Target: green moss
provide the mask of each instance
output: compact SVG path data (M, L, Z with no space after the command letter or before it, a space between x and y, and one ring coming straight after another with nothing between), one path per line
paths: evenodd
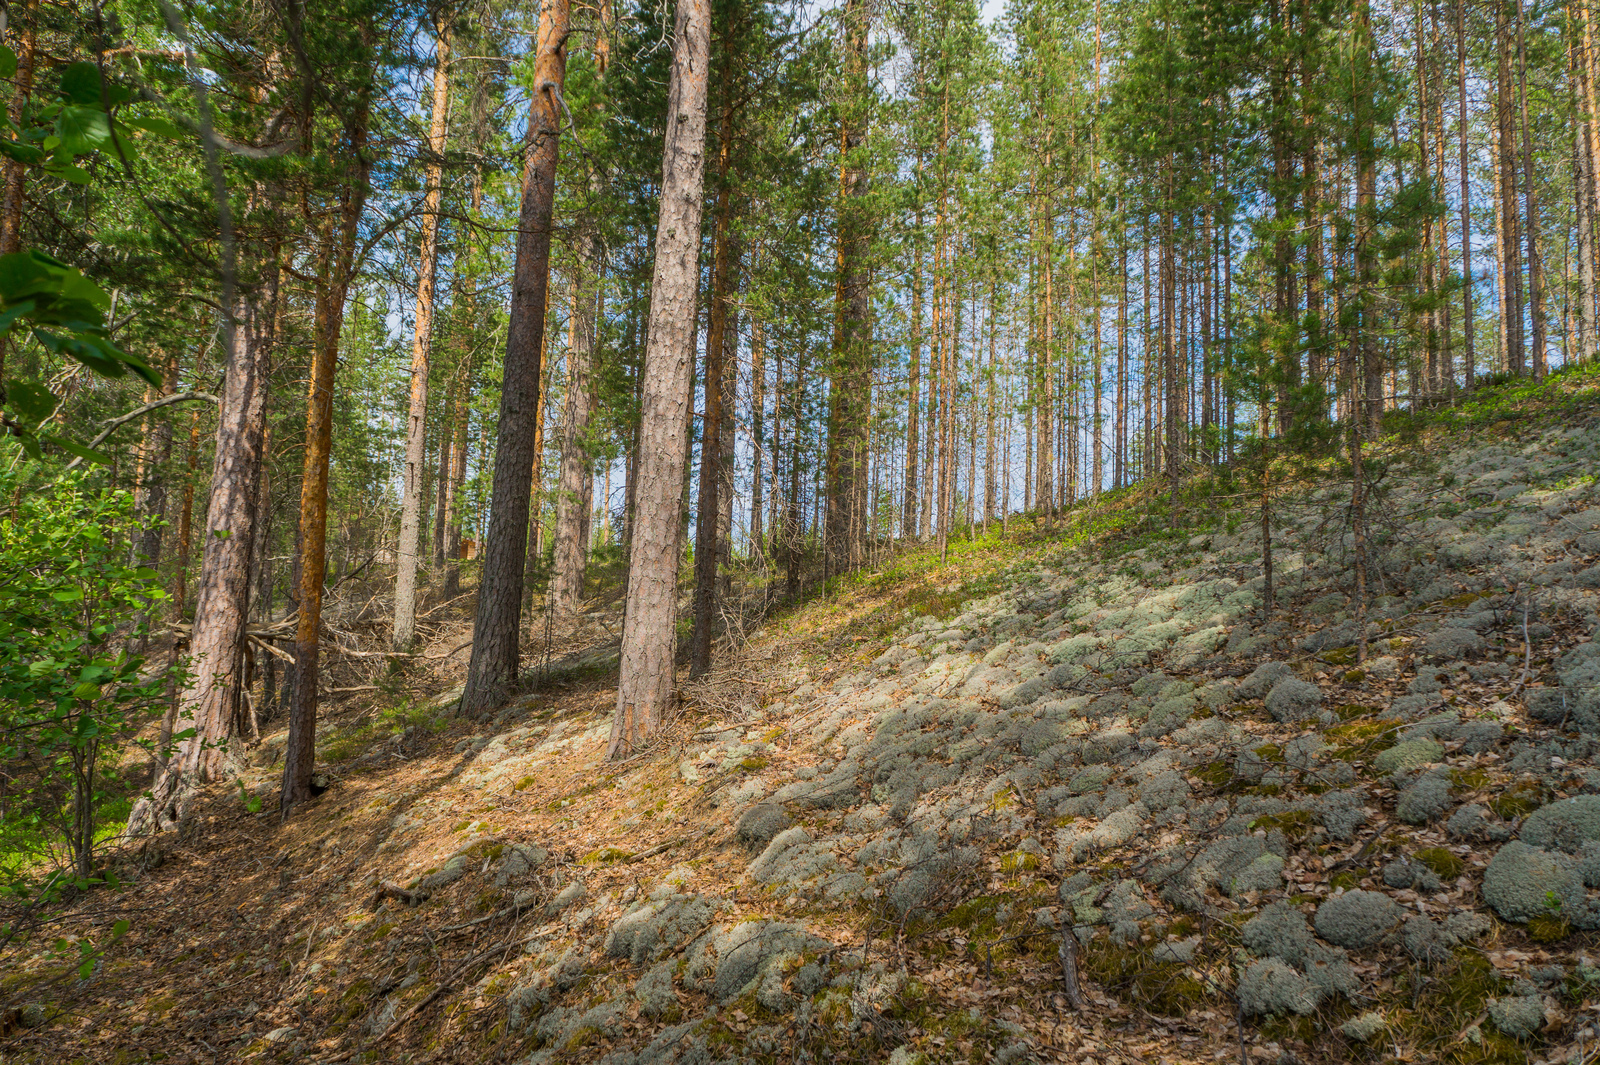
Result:
M1352 669L1344 673L1343 677L1343 681L1348 684L1357 685L1364 682L1367 675L1365 670L1359 669Z
M1226 761L1219 760L1208 763L1195 771L1195 776L1205 783L1215 787L1223 787L1227 785L1233 780L1234 774L1232 768Z
M1572 931L1572 926L1568 920L1556 914L1547 915L1541 914L1529 919L1526 926L1529 937L1534 941L1540 943L1555 943L1568 937Z
M939 927L960 929L970 935L992 935L999 926L997 919L997 911L1006 900L1001 896L981 896L963 902L955 907L938 922Z
M588 1025L580 1028L567 1040L562 1049L568 1052L574 1052L590 1045L598 1041L603 1033L597 1026Z
M1296 1040L1309 1043L1316 1040L1318 1029L1317 1019L1311 1016L1291 1014L1283 1016L1274 1015L1261 1024L1260 1033L1265 1039L1273 1041Z
M1444 880L1453 880L1461 875L1465 867L1464 861L1448 849L1441 847L1421 849L1415 853L1414 857Z
M1505 820L1510 820L1525 816L1546 803L1546 795L1543 785L1535 780L1522 780L1513 783L1491 799L1489 805L1496 815Z
M1166 1016L1184 1016L1207 1000L1206 988L1188 967L1180 963L1155 961L1150 950L1143 945L1123 946L1112 943L1109 939L1096 939L1080 951L1080 968L1086 977L1127 1001L1155 1013Z
M757 756L742 759L738 767L747 772L757 772L764 768L768 765L768 761L765 757Z
M1415 1047L1419 1060L1427 1058L1452 1065L1524 1065L1528 1059L1526 1048L1485 1025L1477 1032L1477 1040L1456 1038L1482 1016L1490 998L1503 993L1505 983L1482 952L1464 947L1456 949L1450 962L1431 974L1418 969L1403 974L1397 981L1390 1008L1383 1010L1398 1043Z
M1040 858L1038 854L1022 851L1016 851L1004 855L1001 860L1001 871L1010 874L1025 871L1032 871L1040 868Z
M1323 661L1335 665L1353 665L1356 660L1356 648L1352 646L1346 646L1323 651L1320 657Z
M1357 717L1346 720L1346 723L1327 730L1323 736L1332 748L1331 757L1350 762L1364 761L1395 745L1399 723L1389 719L1370 717Z
M1334 875L1330 880L1331 887L1352 890L1358 886L1361 879L1365 874L1365 870L1344 870Z
M1479 790L1487 786L1490 778L1486 771L1477 768L1471 769L1457 768L1450 770L1450 778L1452 782L1452 793L1458 796Z
M614 847L605 847L589 853L580 859L580 863L597 864L609 864L625 860L633 856L633 852Z
M1303 841L1311 832L1316 824L1316 819L1310 811L1302 810L1292 810L1284 813L1264 816L1252 822L1250 828L1275 829L1281 830L1288 840L1297 844Z

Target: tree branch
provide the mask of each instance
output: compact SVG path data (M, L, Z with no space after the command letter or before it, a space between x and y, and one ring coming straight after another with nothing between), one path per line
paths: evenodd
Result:
M160 408L182 402L200 400L215 404L221 402L216 396L208 393L192 391L161 398L145 404L125 414L112 419L105 424L106 428L89 443L88 447L95 448L106 440L116 428L145 414ZM84 460L78 456L66 465L65 470L72 470Z

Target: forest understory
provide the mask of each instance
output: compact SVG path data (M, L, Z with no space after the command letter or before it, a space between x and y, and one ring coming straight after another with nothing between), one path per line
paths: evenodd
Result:
M615 694L619 604L601 587L573 631L552 631L549 661L525 661L526 690L488 720L453 715L460 668L448 657L346 698L318 731L327 789L285 823L273 811L285 734L266 730L240 784L206 792L187 826L105 854L122 883L81 893L49 915L48 933L5 949L0 1053L7 1062L594 1062L634 1065L720 1061L1583 1062L1594 1052L1600 995L1600 769L1600 376L1590 370L1483 391L1377 442L1367 658L1358 664L1348 494L1329 464L1285 481L1277 500L1276 601L1263 616L1259 514L1220 477L1118 494L937 549L920 547L779 606L690 683L658 741L623 762L604 761ZM103 942L114 921L129 923L85 980L62 943ZM465 600L442 611L429 642L448 649L472 612Z

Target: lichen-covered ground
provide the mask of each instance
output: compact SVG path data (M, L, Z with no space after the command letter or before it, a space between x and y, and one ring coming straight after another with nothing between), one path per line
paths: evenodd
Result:
M909 553L771 621L693 686L662 744L619 766L601 761L614 689L599 613L563 642L595 644L490 723L438 717L419 698L401 734L348 723L323 746L345 759L317 804L282 827L222 794L187 838L160 841L165 860L118 893L104 892L63 921L89 937L122 914L133 926L90 982L58 979L0 1045L14 1061L500 1061L634 1065L863 1061L1574 1061L1600 1042L1600 768L1600 377L1591 373L1503 391L1411 423L1377 450L1366 661L1357 664L1348 488L1332 463L1280 471L1274 609L1264 613L1255 491L1244 481L1127 494L953 547L949 560ZM264 744L247 788L272 801L276 736ZM1076 942L1082 1008L1064 994L1064 936ZM60 961L24 951L14 969L36 979Z

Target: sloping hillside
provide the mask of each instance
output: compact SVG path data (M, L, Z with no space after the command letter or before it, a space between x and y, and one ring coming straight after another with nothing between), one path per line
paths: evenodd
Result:
M43 981L0 1045L14 1061L514 1061L655 1065L715 1061L1558 1061L1594 1047L1600 867L1600 376L1572 373L1412 421L1378 450L1367 661L1357 666L1348 488L1331 463L1294 474L1275 510L1277 602L1264 616L1255 494L1246 483L1192 485L1178 500L1146 489L953 547L945 563L925 550L853 579L768 624L694 685L660 745L621 765L601 761L615 683L602 653L571 663L490 723L448 717L449 696L415 702L323 743L342 762L317 804L282 827L248 807L276 787L272 737L245 792L216 795L205 817L122 890L91 895L60 924L91 940L123 917L132 925L87 983L41 943L13 957L7 982Z

